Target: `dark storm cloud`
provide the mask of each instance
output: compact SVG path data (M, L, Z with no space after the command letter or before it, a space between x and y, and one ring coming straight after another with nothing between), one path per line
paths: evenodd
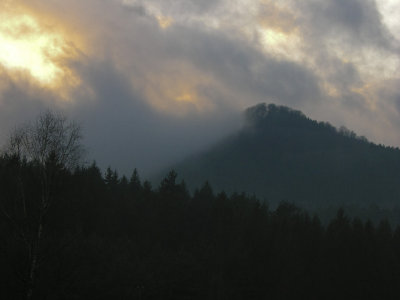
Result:
M323 37L338 37L345 38L347 43L361 43L365 45L371 45L386 48L392 48L391 35L382 23L382 18L375 1L371 0L327 0L325 1L310 1L298 5L308 19L312 26L307 25L308 29Z
M203 14L208 12L216 8L222 1L216 0L165 0L161 1L157 0L127 1L122 1L126 7L137 8L142 8L140 9L146 12L145 5L155 5L156 7L160 7L161 10L168 13L191 14Z
M143 5L139 4L131 4L133 5L128 5L126 6L127 11L129 11L137 15L141 16L145 16L147 15L147 11L145 7Z

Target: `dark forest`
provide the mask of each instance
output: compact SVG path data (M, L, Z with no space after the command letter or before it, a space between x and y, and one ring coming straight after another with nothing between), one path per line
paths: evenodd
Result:
M349 219L341 209L327 226L322 226L317 216L312 216L285 202L273 211L256 199L242 194L227 196L224 192L215 195L207 182L191 196L183 183L176 182L176 173L170 172L157 188L153 189L148 181L142 183L135 171L129 181L109 169L104 177L96 165L78 168L73 172L59 170L59 178L54 190L54 200L43 223L43 233L38 252L39 261L34 282L33 299L291 299L307 298L344 299L388 299L390 295L399 295L400 265L400 228L393 229L385 219L377 225L357 219ZM19 184L15 173L23 171L27 197L32 214L27 218L19 217L14 224L3 217L1 221L1 299L24 299L30 260L29 243L37 243L34 230L37 226L36 206L41 196L41 190L35 179L36 167L11 157L3 157L1 161L0 189L2 205L7 205L12 212L20 198ZM21 230L27 236L21 237Z
M176 171L170 171L156 187L141 178L136 168L129 179L108 167L104 175L94 162L89 166L76 163L81 152L79 127L52 113L47 113L35 123L15 133L9 147L0 159L0 231L1 299L388 299L400 295L400 227L395 227L385 219L375 222L348 217L345 210L339 209L332 219L322 224L318 216L305 211L288 202L281 202L274 210L264 201L243 193L214 192L211 184L205 182L193 192L189 191L184 181L179 181Z

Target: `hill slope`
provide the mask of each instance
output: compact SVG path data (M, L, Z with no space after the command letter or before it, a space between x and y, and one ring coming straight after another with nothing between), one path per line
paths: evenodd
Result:
M272 204L283 200L293 202L309 208L321 207L326 205L377 204L382 207L394 207L400 200L400 149L374 144L344 128L338 130L329 124L311 120L300 112L281 106L260 104L245 110L246 125L240 132L217 145L208 151L174 166L175 169L191 188L200 186L207 179L215 189L221 191L254 193L258 196L266 199Z

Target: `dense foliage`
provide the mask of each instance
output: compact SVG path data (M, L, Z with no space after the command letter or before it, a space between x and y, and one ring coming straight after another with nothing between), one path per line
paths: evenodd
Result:
M45 220L38 272L34 285L33 299L364 299L388 299L394 295L400 296L400 229L393 230L386 220L377 225L357 219L349 220L341 209L326 227L317 219L289 204L283 203L273 212L255 198L240 194L215 193L207 183L190 195L183 182L177 182L176 172L170 172L155 189L148 181L142 182L136 170L130 179L118 176L117 172L110 169L103 176L94 163L88 167L81 167L72 172L59 166L57 181L51 191L54 199ZM0 299L23 299L25 287L24 276L28 269L29 254L19 229L29 235L29 227L35 221L36 208L42 193L37 177L38 166L14 157L2 157L0 161L0 201L1 205L0 228ZM18 211L23 192L31 220L20 217Z
M260 104L250 108L246 112L247 125L239 132L206 152L186 160L173 168L187 181L189 189L198 186L207 180L212 184L216 191L254 193L261 199L266 199L272 206L284 200L292 202L301 207L322 213L331 207L336 211L341 206L347 207L357 215L367 215L371 206L391 211L398 206L400 197L400 149L374 144L345 128L336 129L328 123L313 121L298 111L282 106ZM398 209L390 217L398 223L400 216Z

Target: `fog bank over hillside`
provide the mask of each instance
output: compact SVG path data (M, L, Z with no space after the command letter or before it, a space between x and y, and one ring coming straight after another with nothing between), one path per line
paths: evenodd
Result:
M227 138L201 154L193 156L174 166L173 167L192 189L207 181L217 190L221 191L254 194L272 204L288 201L310 209L316 209L324 207L347 205L367 206L376 205L389 208L400 206L399 200L400 190L398 183L400 179L400 149L378 145L368 141L365 137L361 136L344 127L337 129L328 123L315 121L307 117L300 111L272 104L260 104L245 110L246 125L243 129Z

